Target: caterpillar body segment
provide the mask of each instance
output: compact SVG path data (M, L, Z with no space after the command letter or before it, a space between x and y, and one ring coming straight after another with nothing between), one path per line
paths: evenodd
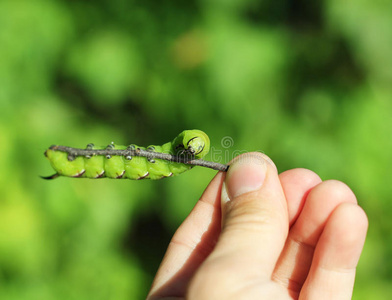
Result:
M99 147L89 144L86 149L78 149L60 146L51 146L45 153L56 173L51 176L42 178L48 179L52 179L60 176L90 178L117 178L132 179L136 180L141 179L159 179L180 174L192 168L192 166L187 164L167 160L134 155L114 155L106 154L112 150L125 150L155 152L169 154L179 158L184 157L191 157L194 159L199 159L205 156L208 152L210 147L208 136L203 132L199 130L185 130L171 142L166 143L161 146L152 145L145 148L134 145L126 146L111 144L105 147ZM60 149L67 148L67 151Z
M69 157L68 153L59 151L56 151L55 146L51 146L45 153L45 155L49 160L52 166L57 172L58 175L66 176L71 177L79 177L85 174L85 167L84 158L82 157L73 158Z

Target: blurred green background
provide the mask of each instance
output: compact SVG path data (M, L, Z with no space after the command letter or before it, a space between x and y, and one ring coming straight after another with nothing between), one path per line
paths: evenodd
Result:
M141 299L145 297L171 236L192 208L215 172L198 167L180 176L159 181L63 179L44 181L38 175L51 175L53 171L42 153L53 143L83 148L90 141L100 146L110 143L147 145L168 142L184 129L202 129L210 135L214 149L207 159L224 163L240 152L259 150L269 154L281 171L297 167L309 168L325 179L343 180L353 189L370 219L369 233L359 268L353 299L392 299L392 205L389 167L392 163L392 2L363 0L288 1L222 0L160 1L0 0L0 299Z

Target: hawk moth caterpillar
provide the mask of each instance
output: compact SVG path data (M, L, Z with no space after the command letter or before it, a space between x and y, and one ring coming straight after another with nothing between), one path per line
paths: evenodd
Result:
M166 143L161 146L152 145L145 148L137 146L133 144L129 146L122 146L111 144L105 147L96 147L92 144L88 144L86 149L80 149L63 146L51 146L45 153L56 173L43 179L52 179L62 176L82 178L122 178L138 180L141 179L159 179L180 174L190 169L195 165L208 167L217 170L226 171L228 167L227 165L205 161L201 159L206 156L210 149L210 142L208 137L203 131L197 130L184 130L171 142Z

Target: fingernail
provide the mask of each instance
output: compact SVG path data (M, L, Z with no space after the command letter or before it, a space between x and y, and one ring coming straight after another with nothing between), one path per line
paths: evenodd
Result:
M222 203L226 203L226 202L230 201L227 191L226 184L224 181L222 185L221 199Z
M266 176L267 168L267 162L261 157L257 155L243 155L234 161L232 165L230 165L222 191L222 200L226 202L239 196L243 194L259 190L262 186L264 182Z

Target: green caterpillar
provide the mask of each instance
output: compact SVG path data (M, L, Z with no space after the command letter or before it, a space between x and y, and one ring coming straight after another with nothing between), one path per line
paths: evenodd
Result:
M96 147L92 144L89 144L86 149L79 149L61 146L51 146L45 153L56 173L51 176L42 178L51 179L61 176L84 178L122 178L138 180L141 179L159 179L180 174L192 168L192 165L176 162L182 159L201 159L210 151L210 141L207 135L203 131L197 130L186 130L182 132L171 142L166 143L161 146L157 146L153 145L146 148L134 145L126 146L122 146L111 144L106 147ZM148 157L149 153L172 155L177 161L172 161ZM146 157L140 153L147 153ZM116 154L118 153L127 153L129 154ZM135 153L131 157L130 153Z

